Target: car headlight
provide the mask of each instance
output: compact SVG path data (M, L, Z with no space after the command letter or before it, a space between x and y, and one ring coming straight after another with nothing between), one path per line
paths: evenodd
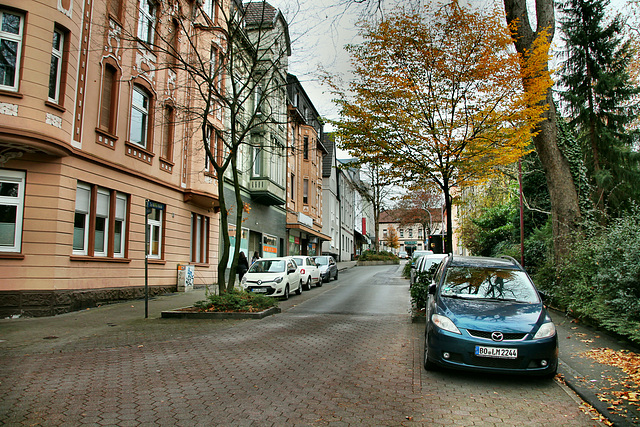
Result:
M533 338L533 339L537 339L548 338L553 336L556 334L556 330L555 326L553 322L547 322L542 325L541 326Z
M281 283L283 281L283 277L281 276L277 277L274 280L275 283Z
M436 314L433 314L431 319L434 324L439 328L443 330L459 334L461 334L460 330L456 326L448 317Z
M244 276L241 280L241 284L244 285L246 284L247 280L246 276Z

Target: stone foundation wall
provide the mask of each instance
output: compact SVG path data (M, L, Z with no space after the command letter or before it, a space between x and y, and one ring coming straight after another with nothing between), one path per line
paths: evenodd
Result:
M144 287L136 287L132 288L110 288L91 290L30 291L0 291L0 319L16 315L31 317L38 317L51 316L122 301L144 298ZM149 297L171 292L176 292L177 286L159 286L149 287Z
M378 261L359 261L361 260L357 261L357 266L366 266L387 265L397 265L399 264L399 260L395 260L395 261L391 260L383 261L382 260Z

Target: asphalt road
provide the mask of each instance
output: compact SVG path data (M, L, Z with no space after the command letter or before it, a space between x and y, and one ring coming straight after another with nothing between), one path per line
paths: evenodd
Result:
M90 336L68 336L53 352L25 345L0 353L0 425L142 425L227 426L332 425L340 426L375 425L591 426L596 424L580 410L580 401L565 387L553 381L426 371L421 367L422 325L410 323L408 283L400 277L400 266L356 267L340 273L340 279L282 302L283 313L256 321L198 322L170 319L105 326Z

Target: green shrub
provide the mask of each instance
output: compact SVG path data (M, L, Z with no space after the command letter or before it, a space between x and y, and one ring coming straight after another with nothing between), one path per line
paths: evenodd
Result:
M278 304L276 299L263 295L251 293L243 291L236 290L218 295L214 294L208 295L206 300L195 302L194 306L202 310L221 312L258 312L273 307L277 307Z
M411 276L411 264L410 260L406 262L403 268L402 275L405 278L409 279Z
M417 273L414 283L410 290L410 294L413 307L417 310L421 310L425 308L426 304L428 288L432 281L434 275L438 268L439 264L433 264L428 271Z
M574 244L570 251L567 262L557 268L554 275L550 276L548 267L540 273L545 276L546 281L541 287L551 291L553 302L577 317L583 318L640 344L640 250L640 209L635 208L628 216L615 220L607 227L598 229L586 238Z
M365 251L357 258L362 261L397 261L400 259L392 253L385 251L376 252L374 251Z

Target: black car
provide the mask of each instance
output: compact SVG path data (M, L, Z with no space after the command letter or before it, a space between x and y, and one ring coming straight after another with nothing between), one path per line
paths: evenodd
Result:
M321 278L323 282L330 282L331 278L338 279L338 269L337 264L333 256L327 255L320 256L316 256L312 257L318 266L321 274Z
M449 255L440 265L428 290L424 355L424 365L427 370L439 367L500 373L537 375L548 377L556 376L558 363L558 341L555 326L547 312L540 295L527 273L516 260L510 257L494 258L453 256Z

